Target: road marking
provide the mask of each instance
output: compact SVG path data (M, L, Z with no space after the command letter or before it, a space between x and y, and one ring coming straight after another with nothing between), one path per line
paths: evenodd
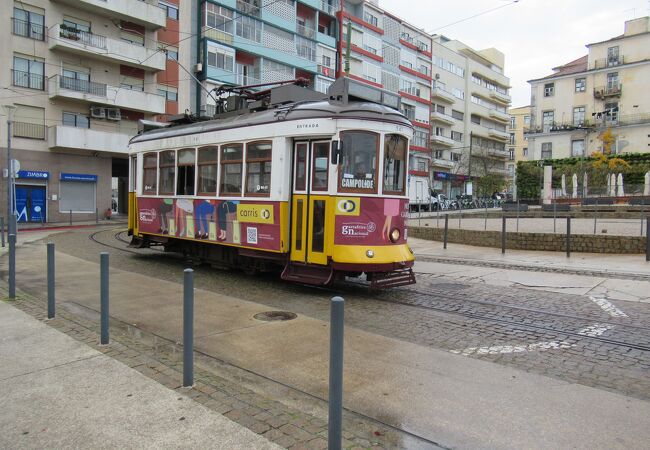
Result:
M574 347L576 345L564 340L562 341L549 341L523 345L505 345L478 347L471 347L460 350L450 350L451 353L464 356L479 355L492 355L499 354L522 353L534 351L540 351L560 349L566 349ZM593 324L578 331L579 335L591 337L598 337L614 327L613 325L603 324Z
M629 317L621 310L606 299L604 298L597 298L589 295L590 300L597 304L598 306L613 317Z
M451 353L458 354L465 356L475 355L497 354L520 353L540 350L561 349L570 348L574 346L574 345L566 341L550 341L524 345L508 345L479 347L472 347L461 350L450 350Z
M582 329L577 333L585 336L596 337L601 336L601 335L615 326L611 325L599 324L595 324Z

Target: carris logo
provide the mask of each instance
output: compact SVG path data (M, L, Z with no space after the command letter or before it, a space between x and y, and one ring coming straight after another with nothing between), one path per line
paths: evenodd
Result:
M344 199L339 201L337 206L339 210L339 211L349 213L354 212L356 208L356 203L353 201L348 199Z
M146 223L153 223L157 216L156 210L152 208L153 209L144 209L140 210L139 214L139 218L141 222Z

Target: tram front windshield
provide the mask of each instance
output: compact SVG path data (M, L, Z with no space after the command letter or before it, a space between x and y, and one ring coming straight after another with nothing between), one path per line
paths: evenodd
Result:
M339 181L339 192L360 192L377 193L377 160L379 145L379 134L365 131L347 131L342 134L341 173Z

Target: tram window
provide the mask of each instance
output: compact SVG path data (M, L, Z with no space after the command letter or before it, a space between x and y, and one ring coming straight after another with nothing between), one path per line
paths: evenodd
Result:
M242 174L243 148L242 144L229 144L221 146L221 163L220 186L219 190L220 195L237 196L241 195L242 191Z
M150 194L157 195L157 167L158 153L148 153L144 154L143 161L143 194Z
M198 195L216 195L217 179L218 147L206 147L198 149Z
M295 185L294 189L298 191L302 191L306 190L306 169L307 147L307 143L301 143L296 146L296 154Z
M406 165L407 145L407 138L396 134L386 134L384 140L384 166L383 189L384 193L404 194Z
M170 150L168 151L164 151L160 153L159 163L160 173L160 181L159 194L164 195L162 194L173 195L174 193L175 169L175 150Z
M340 162L341 166L339 183L341 192L360 192L377 193L376 175L377 171L377 158L379 147L379 135L375 133L363 131L346 131L341 134L343 147Z
M177 191L177 195L195 195L195 149L182 149L178 151L178 172Z
M257 142L247 144L246 163L246 195L268 196L270 194L271 172L272 146L270 142Z
M315 143L313 147L312 185L312 189L316 191L327 191L328 187L329 150L329 142L323 142L319 143Z

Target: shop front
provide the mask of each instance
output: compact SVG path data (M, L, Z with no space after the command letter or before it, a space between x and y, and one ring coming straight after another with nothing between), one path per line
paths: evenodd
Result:
M33 222L42 223L47 222L47 208L49 172L43 171L35 171L21 170L16 173L15 188L15 209L18 222Z

